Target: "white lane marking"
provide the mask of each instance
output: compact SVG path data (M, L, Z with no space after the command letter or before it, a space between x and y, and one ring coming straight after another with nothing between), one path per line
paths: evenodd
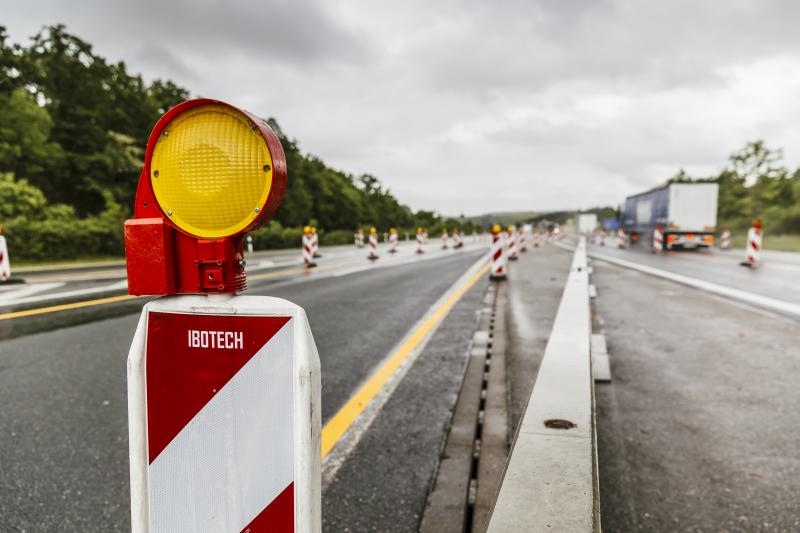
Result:
M22 286L24 287L6 292L0 296L0 305L5 305L9 302L13 302L19 299L27 297L37 293L54 289L63 286L66 282L55 282L51 283L38 283Z
M728 298L745 302L760 307L769 309L800 318L800 305L790 302L760 295L679 274L674 273L633 262L594 252L588 252L592 257L613 264L669 280ZM556 243L560 248L570 249L568 245Z
M122 280L114 283L97 287L68 291L38 296L34 296L6 301L1 301L2 305L17 305L40 302L64 298L80 297L87 295L105 292L112 292L124 289L127 289L127 280Z

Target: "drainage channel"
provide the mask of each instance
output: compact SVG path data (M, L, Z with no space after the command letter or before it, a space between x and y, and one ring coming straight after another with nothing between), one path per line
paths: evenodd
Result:
M505 327L504 306L506 289L504 285L491 285L487 290L482 309L469 351L469 360L438 470L420 527L421 533L480 533L486 531L495 496L499 487L509 449L508 430L508 401L505 364Z

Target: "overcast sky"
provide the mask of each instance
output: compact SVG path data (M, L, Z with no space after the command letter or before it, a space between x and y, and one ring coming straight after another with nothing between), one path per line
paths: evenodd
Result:
M1 20L15 42L24 42L43 25L61 23L94 45L96 52L114 61L123 60L147 79L171 78L197 95L223 99L263 116L274 116L304 150L347 172L376 174L401 200L416 209L433 209L445 214L478 214L490 211L577 208L620 203L626 195L657 185L683 167L696 176L718 172L731 152L757 137L785 150L786 162L795 167L800 157L800 2L753 0L646 2L640 1L462 1L278 0L274 1L156 0L0 1Z

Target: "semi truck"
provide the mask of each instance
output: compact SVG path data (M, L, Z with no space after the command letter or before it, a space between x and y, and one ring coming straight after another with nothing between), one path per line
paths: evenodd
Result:
M663 242L665 251L680 248L686 249L709 248L713 246L717 221L718 183L672 183L626 198L621 219L621 224L631 244L641 241L652 246L654 229L659 225L663 233Z

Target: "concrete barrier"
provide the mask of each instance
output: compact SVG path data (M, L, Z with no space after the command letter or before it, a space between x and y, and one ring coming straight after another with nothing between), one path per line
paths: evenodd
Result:
M581 239L575 253L568 278L537 378L517 433L488 528L488 532L570 531L600 531L599 493L597 483L596 444L594 421L594 398L590 351L591 326L585 237Z

